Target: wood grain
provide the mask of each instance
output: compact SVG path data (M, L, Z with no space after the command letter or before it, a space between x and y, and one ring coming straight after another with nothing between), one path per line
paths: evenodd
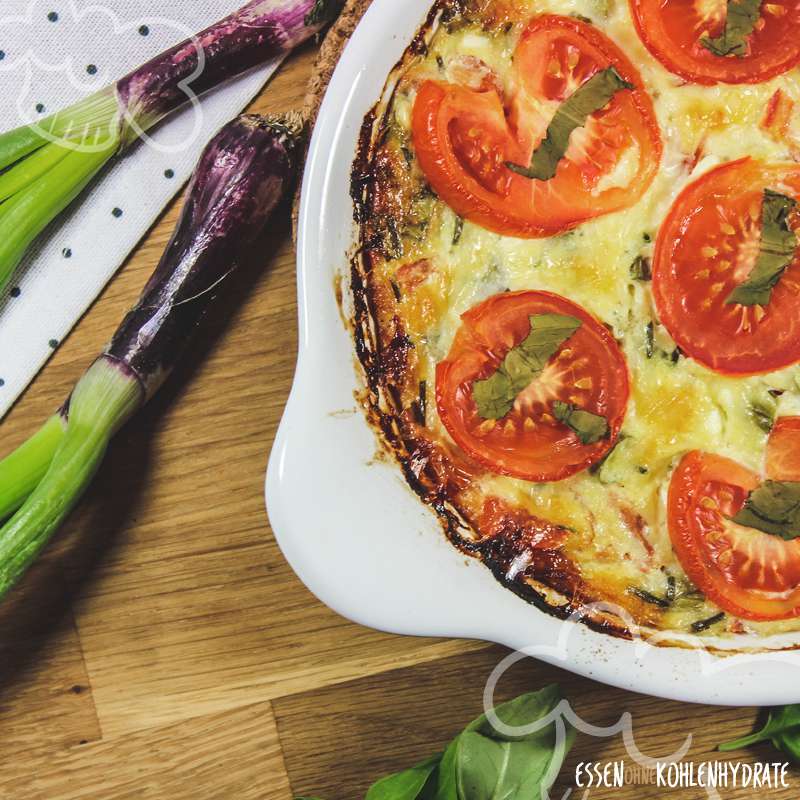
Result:
M288 208L255 249L247 274L210 321L209 332L157 399L120 434L83 504L12 599L0 609L0 797L4 800L56 800L140 798L209 799L289 798L293 792L320 792L328 799L359 797L372 779L433 752L479 711L483 682L503 651L478 643L393 637L350 624L320 604L299 582L281 556L269 529L263 505L263 479L267 457L291 382L297 341L294 269ZM63 398L138 294L166 244L177 214L173 203L0 427L4 449L13 447L31 433ZM692 757L707 757L716 742L749 730L756 713L670 704L613 690L528 661L502 684L503 697L562 680L579 712L598 722L626 710L634 716L637 741L645 752L659 754L673 748L687 731L696 735ZM301 108L316 49L313 44L294 56L253 105L254 112ZM580 742L565 773L567 782L576 758L609 758L620 751L620 740ZM655 797L648 787L630 786L612 793L618 799ZM745 757L770 757L769 751L754 751Z
M157 728L118 739L109 738L83 747L62 750L56 753L31 751L26 759L19 759L6 766L0 774L0 797L15 800L150 800L178 797L233 798L237 800L288 799L291 795L270 704L255 704L228 712L195 719L164 728Z

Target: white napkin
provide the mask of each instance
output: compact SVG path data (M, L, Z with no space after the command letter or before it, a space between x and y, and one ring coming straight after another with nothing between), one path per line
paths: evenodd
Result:
M246 106L278 66L279 61L242 77L203 98L198 111L189 107L158 128L151 144L140 144L106 171L34 247L0 302L0 419L4 415L97 296L192 171L202 149L218 129ZM239 8L244 0L49 0L0 0L0 130L7 130L53 112L110 83L167 48Z

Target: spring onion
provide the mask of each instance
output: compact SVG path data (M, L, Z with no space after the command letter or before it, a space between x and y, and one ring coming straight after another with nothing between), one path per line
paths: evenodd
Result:
M181 43L101 91L41 121L0 135L0 293L6 288L26 251L45 227L71 203L110 160L128 148L163 119L190 100L187 87L198 96L230 78L290 50L317 33L340 10L343 0L252 0L236 12L193 37Z
M156 392L183 354L215 298L219 286L230 277L292 182L295 163L295 148L302 124L296 114L281 118L244 116L226 126L207 146L192 179L177 228L159 264L135 307L128 313L105 350L80 379L66 404L38 433L0 463L0 516L11 516L0 529L0 599L9 591L44 547L90 483L115 432Z

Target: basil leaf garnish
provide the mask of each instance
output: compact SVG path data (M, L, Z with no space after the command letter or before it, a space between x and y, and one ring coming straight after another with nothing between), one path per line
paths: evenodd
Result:
M590 115L604 108L619 90L636 88L623 79L613 67L608 67L594 75L561 104L548 127L546 136L535 150L529 167L525 167L509 162L506 166L514 172L527 178L545 181L554 177L559 163L566 153L571 135L574 130L584 126Z
M727 13L724 31L718 36L713 38L706 36L702 37L700 41L703 46L716 55L722 57L730 55L741 57L745 56L747 52L747 37L752 34L760 15L761 0L727 0Z
M442 757L440 753L405 771L388 776L373 784L366 794L365 800L416 800L420 795L434 772L439 765Z
M575 731L563 719L545 725L529 734L516 737L506 736L493 728L484 714L469 724L448 747L439 767L436 800L495 800L500 797L509 800L524 800L546 796L575 738ZM554 711L563 698L558 686L548 686L540 691L527 694L497 707L496 712L500 720L510 727L523 727L536 722Z
M569 427L578 437L582 444L586 445L595 443L607 437L610 431L608 421L602 416L580 409L573 405L560 401L555 401L552 406L553 414L556 419Z
M797 202L793 199L769 190L765 190L762 212L762 230L760 248L756 263L749 277L732 291L726 300L726 304L739 304L747 306L759 305L766 306L770 301L772 292L786 269L793 261L798 245L798 239L795 233L788 225L788 218L797 206Z
M509 351L498 370L488 378L473 382L473 394L479 415L485 419L501 419L511 411L517 397L544 368L550 359L559 349L581 326L581 321L568 315L552 314L540 314L530 316L531 330L525 340Z
M774 747L779 749L786 753L795 761L800 761L800 704L793 704L769 709L767 721L763 728L757 732L734 741L719 745L717 749L723 752L741 749L760 742L770 741Z
M785 482L768 480L749 494L744 507L731 519L735 523L777 536L785 540L791 540L800 537L800 482Z

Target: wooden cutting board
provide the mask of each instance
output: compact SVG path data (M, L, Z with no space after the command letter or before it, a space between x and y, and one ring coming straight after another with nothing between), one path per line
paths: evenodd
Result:
M284 562L265 519L262 490L266 459L290 386L297 342L294 267L288 210L261 241L249 277L242 279L229 313L217 308L195 356L116 441L90 494L20 589L0 610L0 797L5 800L243 800L311 795L334 800L359 799L373 779L430 755L481 709L484 682L505 651L482 643L395 637L364 629L343 620L312 597ZM666 702L618 691L528 660L515 668L499 686L500 699L558 680L580 715L599 725L630 712L639 749L652 757L671 753L692 733L691 760L714 759L714 744L751 729L756 710L723 709ZM59 402L131 304L160 256L177 215L172 205L0 428L4 451L28 436ZM349 28L336 29L317 68L314 44L295 55L250 110L276 112L302 106L311 75L316 99ZM578 761L608 761L625 756L621 738L595 739L581 737L563 773L562 788L569 786ZM702 790L663 790L640 782L647 777L631 775L632 785L590 792L593 799L702 798ZM793 788L762 794L781 800L800 796L800 773L792 774ZM774 759L767 748L734 757ZM752 798L751 791L722 791L722 798Z

